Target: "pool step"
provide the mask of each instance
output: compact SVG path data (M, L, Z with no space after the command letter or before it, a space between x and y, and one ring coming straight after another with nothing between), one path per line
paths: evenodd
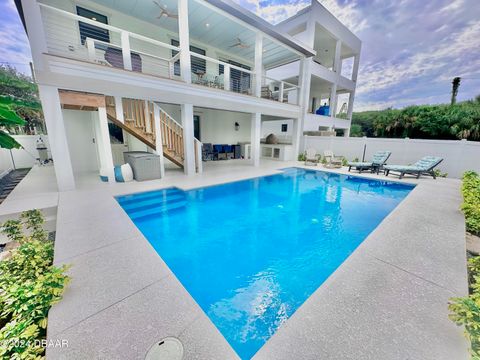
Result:
M162 215L167 212L184 207L187 203L187 200L170 203L160 206L153 207L143 210L131 212L132 211L127 211L128 215L133 221L137 221L144 220L151 217L158 217Z
M137 203L141 200L145 200L149 199L158 198L165 196L169 196L168 197L179 194L184 194L184 192L178 189L174 188L167 188L169 189L164 189L156 191L147 192L143 193L130 195L120 196L117 197L117 201L123 206L127 204Z
M130 214L137 212L154 208L162 207L179 202L185 202L185 195L175 195L177 196L169 197L164 198L163 196L142 201L135 203L129 203L126 205L122 205L123 209Z
M186 193L176 188L170 188L138 194L136 194L116 197L118 202L127 213L132 220L136 221L144 219L148 217L157 217L168 211L169 211L183 207L187 204Z

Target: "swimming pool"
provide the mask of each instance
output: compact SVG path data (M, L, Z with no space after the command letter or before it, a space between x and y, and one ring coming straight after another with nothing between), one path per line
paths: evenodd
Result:
M335 270L400 202L414 186L289 167L280 174L186 191L174 188L117 197L118 202L242 359L250 359L288 318Z

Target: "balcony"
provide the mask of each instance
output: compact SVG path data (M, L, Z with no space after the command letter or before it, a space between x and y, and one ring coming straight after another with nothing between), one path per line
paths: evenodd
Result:
M160 78L182 82L180 61L181 51L175 38L177 34L171 34L171 44L128 30L137 19L130 16L126 22L122 17L121 27L100 22L94 17L85 17L45 4L40 4L42 19L44 26L48 54L91 63L103 66L136 72ZM255 97L254 88L259 80L262 93L257 96L265 99L297 105L299 89L297 85L263 76L257 79L251 65L251 59L229 61L221 55L222 49L210 49L202 52L195 46L190 46L191 71L190 78L191 84ZM263 50L264 58L273 61L282 61L282 57L289 59L292 55L284 51L279 53L278 45L266 41ZM242 46L237 53L252 55L251 40L239 40ZM205 54L219 54L217 59ZM241 51L244 47L249 51Z
M348 129L350 126L350 120L334 117L309 113L306 116L304 126L304 131L310 131L314 132L323 130L328 128L341 129Z

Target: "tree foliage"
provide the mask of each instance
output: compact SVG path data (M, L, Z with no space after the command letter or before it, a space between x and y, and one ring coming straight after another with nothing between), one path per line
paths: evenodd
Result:
M15 131L19 126L24 128L27 133L30 133L34 126L39 127L43 127L43 117L40 104L37 93L37 86L33 83L29 77L17 72L14 68L6 66L0 66L0 147L9 149L14 148L19 148L20 144L13 139L9 134Z
M407 137L412 138L435 139L464 139L480 141L480 99L478 96L475 100L471 100L451 105L428 105L410 106L403 109L389 109L378 111L370 111L354 113L352 119L352 127L356 126L355 131L351 133L351 136L386 137L391 138L400 138Z

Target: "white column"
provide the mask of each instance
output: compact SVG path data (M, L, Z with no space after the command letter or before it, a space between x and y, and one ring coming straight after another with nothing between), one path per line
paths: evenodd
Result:
M255 96L260 97L261 93L262 79L262 74L263 52L263 37L262 33L258 31L256 34L255 45L255 55L254 66L255 78L254 85L255 83L254 94Z
M114 99L115 103L115 107L116 117L121 123L124 123L124 117L123 104L122 97L119 96L115 96Z
M31 52L33 61L37 70L47 71L46 70L43 60L43 54L48 52L42 19L40 7L36 0L21 0L22 7L27 29Z
M181 76L182 80L188 83L191 83L191 65L190 52L189 27L188 4L188 0L178 0L178 20L179 36L180 58L180 66Z
M95 45L94 40L91 38L87 38L85 42L86 47L89 61L94 62L96 58Z
M130 47L129 37L129 33L125 31L121 31L121 38L122 52L124 68L126 70L132 70L131 54Z
M75 184L74 177L67 140L58 90L59 88L43 85L38 86L45 121L48 133L50 148L54 162L54 166L57 183L59 191L66 191L75 189Z
M355 94L355 90L353 90L350 94L348 103L347 112L347 119L351 121L353 112L353 106Z
M312 74L311 76L312 57L308 58L303 58L300 60L299 83L300 90L299 93L299 102L298 102L301 107L301 115L294 123L294 130L296 130L293 134L292 141L294 148L294 155L296 158L299 153L300 149L300 144L302 140L304 125L310 104L309 105L310 89L311 80Z
M360 54L356 54L358 55L355 55L354 60L352 72L352 79L355 83L356 82L358 75L359 66Z
M342 42L339 40L336 41L335 55L334 60L334 64L333 68L335 72L339 75L340 75L341 71L341 52Z
M251 124L251 154L252 164L257 167L259 166L260 156L260 147L261 125L261 113L252 113Z
M330 117L333 118L335 117L337 102L337 84L335 83L331 85L330 102Z
M284 92L284 82L282 81L280 82L279 91L279 102L283 102Z
M183 130L184 154L184 171L186 175L190 176L195 174L195 160L194 137L193 108L193 104L181 104L181 114Z
M102 169L107 176L108 176L109 182L115 182L114 169L114 165L111 146L110 139L108 124L107 112L105 107L98 107L99 127L99 134L97 141L100 140L98 144L99 156L100 156Z
M159 155L160 167L161 175L162 179L165 175L165 169L163 152L162 131L160 121L160 111L159 107L155 104L154 105L154 109L155 131L155 136L156 154Z
M231 69L229 65L224 65L224 90L230 90L230 69Z

